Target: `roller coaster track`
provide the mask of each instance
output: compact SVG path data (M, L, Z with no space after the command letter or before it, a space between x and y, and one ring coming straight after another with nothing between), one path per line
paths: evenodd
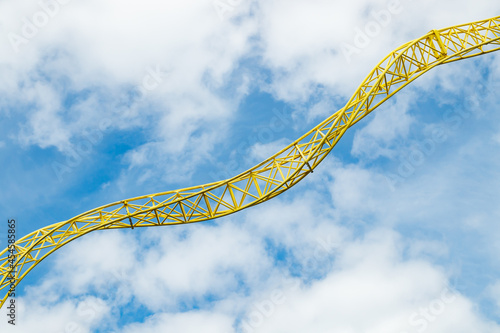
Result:
M5 291L0 308L8 298L8 292L20 282L35 266L52 253L71 241L96 230L174 225L206 221L228 215L271 199L292 187L314 170L317 165L326 157L347 130L411 82L436 66L500 50L500 16L490 19L438 30L433 30L422 37L402 45L387 56L373 69L344 107L332 115L288 146L256 166L230 179L193 187L138 197L106 205L84 213L65 221L50 225L24 236L14 244L13 260L9 261L9 249L4 249L0 254L0 289Z

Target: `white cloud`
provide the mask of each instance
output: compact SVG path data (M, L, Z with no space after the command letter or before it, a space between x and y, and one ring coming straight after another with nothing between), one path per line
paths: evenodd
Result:
M50 85L39 82L36 82L31 89L24 91L25 95L24 98L36 105L35 110L28 116L29 120L22 130L19 136L22 143L26 145L35 143L44 148L53 146L66 153L70 146L69 140L72 135L65 126L61 116L62 110L60 100L60 96Z
M499 144L500 144L500 133L496 134L493 138L493 140Z
M265 143L257 143L251 147L250 152L250 158L260 162L266 159L279 151L288 145L289 143L287 139L283 138L273 142Z
M332 113L336 112L338 108L336 108L335 104L328 100L322 100L314 105L309 111L307 117L307 122L309 122L315 119L320 119L322 120L326 118L332 114Z
M148 128L146 136L149 141L159 141L160 145L135 148L139 151L147 149L156 157L177 154L192 146L192 151L173 160L149 158L145 160L131 159L132 167L156 169L160 165L185 164L187 170L202 159L223 136L226 121L245 92L233 84L229 87L225 84L250 46L248 39L256 29L248 18L236 23L230 20L220 20L210 0L161 4L155 1L137 2L111 1L104 4L95 1L73 2L59 6L57 12L44 27L39 28L26 45L21 45L17 54L6 39L2 40L3 62L9 65L0 68L4 80L0 87L9 98L11 104L25 103L31 87L44 87L51 94L40 92L31 98L38 104L50 100L45 106L31 110L32 106L28 104L27 122L19 136L22 143L37 145L43 148L53 146L67 154L76 146L85 128L96 128L102 119L110 120L110 129L125 129ZM27 24L25 18L32 23L35 18L45 15L41 5L35 0L22 4L14 2L3 3L0 16L5 19L4 29L21 35ZM149 89L143 99L129 98L130 91L144 88L144 82ZM230 99L220 90L231 89ZM243 4L237 9L242 13L249 9ZM77 97L68 99L67 94L82 94ZM156 74L158 67L164 72L161 76ZM57 4L55 0L47 3Z
M331 193L333 205L337 208L339 213L344 213L350 216L362 216L366 214L380 209L379 202L388 203L388 198L391 194L389 185L384 176L355 165L350 165L344 166L335 162L328 173L334 177L334 182L331 183Z
M0 89L4 92L9 105L16 105L29 87L39 85L43 77L49 76L52 80L47 84L52 91L53 103L27 113L28 120L20 134L21 142L47 147L53 146L69 155L81 139L82 129L98 127L99 119L110 119L110 129L132 130L145 129L147 143L131 150L124 162L134 170L124 171L120 181L126 183L130 179L161 179L168 182L179 180L187 181L198 164L205 160L215 145L226 139L225 134L232 115L242 97L249 92L248 81L260 81L261 74L254 71L242 70L240 61L248 57L263 58L262 67L270 69L272 79L267 87L261 84L261 88L275 92L276 96L287 101L306 101L321 87L347 97L376 62L394 47L394 40L407 41L409 35L421 35L426 27L463 22L488 15L495 5L461 4L460 11L441 3L436 10L446 10L447 15L429 15L427 6L437 7L429 2L419 6L401 1L402 13L396 15L363 53L363 61L348 65L338 46L354 37L356 29L374 18L373 13L388 10L389 4L385 1L353 3L348 6L341 2L319 1L308 3L299 1L241 2L231 11L234 19L220 20L211 0L193 0L180 3L160 4L156 2L109 1L104 5L95 1L73 2L60 6L56 13L16 55L6 38L2 43L6 51L2 56L7 66L1 67ZM21 34L26 23L24 17L31 21L44 11L39 3L35 0L23 2L4 2L0 11L6 31ZM157 87L142 100L131 99L126 95L150 79L151 68L161 68L165 72ZM78 100L63 100L68 93L83 93ZM307 117L315 117L322 107L320 102ZM261 39L257 44L252 37L257 35ZM170 165L183 165L176 169ZM220 91L229 90L229 94Z
M64 284L58 283L58 288L72 294L78 294L84 292L90 285L95 286L98 290L103 291L111 284L116 283L118 279L122 278L132 270L134 261L129 259L135 257L140 248L137 243L132 241L122 233L118 232L101 232L91 237L87 237L81 242L69 245L53 268L62 275L70 275L63 278ZM75 264L75 258L79 258L77 266Z
M209 333L227 333L234 332L232 325L233 323L233 318L224 315L206 311L200 312L201 311L173 314L163 314L157 315L149 319L145 323L139 324L132 324L126 327L122 332L127 333L152 332L179 332L194 333L202 331Z
M369 235L362 241L349 244L341 257L339 266L327 278L312 285L287 294L282 304L267 305L268 313L262 311L260 317L255 312L247 323L254 329L249 332L303 332L307 331L322 332L415 332L424 330L428 332L454 332L458 331L483 332L500 332L500 327L492 322L486 321L476 314L470 301L454 291L446 285L447 277L438 269L422 261L404 261L399 257L398 242L390 232L376 232Z
M378 229L363 236L351 235L352 228L336 216L343 204L332 205L323 201L322 186L316 186L328 179L329 164L327 170L318 170L321 179L312 179L311 190L300 184L295 198L289 201L278 198L258 209L251 210L210 227L202 224L123 232L103 231L74 242L56 255L54 268L41 285L30 287L24 301L24 320L29 323L42 319L35 316L38 304L45 302L48 308L59 306L61 296L77 298L91 290L107 298L107 308L114 309L126 307L132 299L135 306L144 306L156 313L144 321L130 324L124 328L125 332L169 330L191 331L203 327L208 331L233 332L233 327L240 325L253 327L255 332L303 332L308 329L318 332L340 331L353 332L416 332L425 325L428 332L455 332L463 326L470 332L498 332L498 326L477 314L474 309L474 301L459 293L454 294L449 290L450 277L443 268L429 262L447 255L446 248L441 242L408 241L389 229ZM59 324L75 321L76 314L68 310L56 320ZM286 253L283 264L273 265L276 255L269 244ZM106 325L119 325L120 319L113 313L106 313ZM368 192L376 189L367 171L366 178L359 184L368 183ZM198 306L199 310L179 311L194 304ZM428 310L432 319L426 319L424 312ZM291 271L299 277L291 280ZM358 169L352 168L348 172L359 173Z
M405 95L405 97L396 99L397 102L387 106L382 110L376 110L373 118L363 129L356 131L352 149L352 154L356 156L362 156L368 159L375 159L381 156L392 158L396 152L393 145L397 143L398 139L404 139L409 135L410 127L414 122L414 118L409 113L410 96Z
M215 228L208 228L204 226L196 227L181 238L167 234L158 240L158 247L153 251L145 254L145 259L133 276L134 283L132 287L137 299L152 309L156 310L166 306L175 308L181 299L190 299L197 300L203 303L202 298L212 295L221 298L227 297L234 293L238 293L239 281L257 281L262 278L265 271L271 269L271 263L265 254L259 238L253 238L247 233L228 224Z
M98 328L106 326L106 318L110 315L112 310L108 304L104 301L91 296L83 296L78 300L68 300L62 301L56 304L46 302L43 298L37 300L37 302L24 303L22 298L18 302L16 326L9 325L5 319L0 322L0 327L4 333L24 332L32 332L37 331L43 333L66 332L89 332Z
M388 11L391 1L364 1L349 3L338 1L323 1L306 2L295 0L293 1L261 1L259 9L262 17L261 34L264 45L264 62L273 72L273 80L269 88L278 97L288 101L305 101L318 85L327 87L329 91L334 91L348 97L372 68L387 54L396 47L433 29L474 21L490 17L492 12L498 11L499 5L486 0L472 3L466 1L454 2L442 1L438 5L428 0L417 3L403 0L399 1L399 13L392 15L388 23L377 35L369 39L369 45L359 49L359 54L355 54L349 63L341 50L341 45L345 43L354 44L358 29L364 30L368 22L375 21L372 12Z
M498 281L498 282L490 286L489 290L489 298L490 298L494 301L497 308L497 313L500 314L500 281Z

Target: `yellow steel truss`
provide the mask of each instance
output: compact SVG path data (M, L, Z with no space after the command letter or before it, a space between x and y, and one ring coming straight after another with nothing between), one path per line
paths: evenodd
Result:
M356 123L408 84L435 66L500 50L500 16L490 19L433 31L394 50L377 65L354 93L345 106L291 144L256 166L230 179L203 185L134 198L106 205L84 213L65 221L50 225L24 236L15 243L15 266L9 267L7 248L0 253L0 289L5 291L0 307L5 303L12 280L15 286L39 263L49 255L69 242L95 230L173 225L205 221L228 215L270 199L289 189L310 173L330 152L348 128Z

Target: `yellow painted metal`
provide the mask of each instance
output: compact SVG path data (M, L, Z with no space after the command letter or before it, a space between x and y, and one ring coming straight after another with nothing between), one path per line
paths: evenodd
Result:
M9 265L7 248L0 253L0 288L5 291L0 307L6 302L12 276L15 286L38 264L49 255L71 241L96 230L174 225L205 221L228 215L270 199L289 189L310 173L322 161L338 142L347 129L355 124L412 81L436 66L500 50L500 16L494 18L433 31L394 50L377 65L354 93L345 106L288 146L256 166L230 179L212 183L129 199L103 206L84 213L65 221L50 225L25 236L15 243L15 264L12 269Z

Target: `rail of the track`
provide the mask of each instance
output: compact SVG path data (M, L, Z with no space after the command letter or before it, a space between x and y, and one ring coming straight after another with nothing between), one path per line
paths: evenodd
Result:
M65 221L50 225L26 235L15 243L13 254L15 260L9 261L9 248L4 249L0 254L0 288L5 294L0 303L1 308L8 297L8 293L38 264L49 255L71 241L95 230L160 226L207 221L233 213L268 200L287 190L311 173L333 148L348 128L355 124L415 79L436 66L500 50L500 16L494 18L433 31L394 50L377 65L357 89L345 106L285 148L254 167L230 179L217 182L129 199L103 206L84 213Z

